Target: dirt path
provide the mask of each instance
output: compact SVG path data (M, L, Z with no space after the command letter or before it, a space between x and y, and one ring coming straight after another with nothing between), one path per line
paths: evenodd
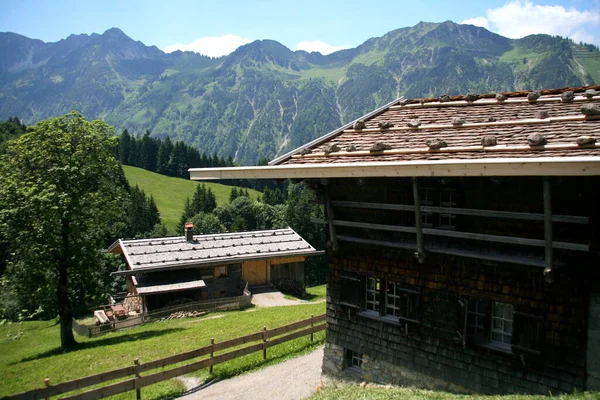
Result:
M321 370L323 354L323 347L314 352L250 373L226 380L218 382L180 398L184 400L215 400L219 399L236 400L297 400L305 398L315 393L317 387L320 383Z
M252 294L252 304L258 307L266 307L285 306L302 304L307 302L302 300L292 299L286 299L283 293L274 288L268 285L251 288Z

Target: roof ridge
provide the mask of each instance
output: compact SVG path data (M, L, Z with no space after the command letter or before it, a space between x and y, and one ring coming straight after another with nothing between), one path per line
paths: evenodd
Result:
M572 149L600 149L600 144L591 144L579 145L575 143L556 143L537 146L521 145L505 145L485 146L481 145L465 146L454 146L444 147L437 149L432 149L428 147L411 149L392 149L377 151L363 151L345 152L327 153L323 152L319 153L313 153L305 155L296 155L292 158L303 158L342 157L376 156L383 155L410 154L442 153L465 152L478 151L482 152L523 151L565 150Z
M412 109L438 107L455 107L491 105L525 103L531 103L531 101L524 98L512 99L508 99L500 101L495 99L491 100L488 98L483 98L475 101L471 101L459 99L446 102L436 101L435 100L428 102L420 103L408 103L391 106L388 108L393 109ZM538 103L555 102L564 102L560 97L542 97L534 101ZM600 99L598 95L591 98L584 96L575 97L571 102L579 102L596 100Z

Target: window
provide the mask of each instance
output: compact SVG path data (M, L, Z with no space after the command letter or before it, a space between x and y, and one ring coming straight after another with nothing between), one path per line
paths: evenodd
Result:
M227 276L227 266L217 266L215 267L214 268L214 277L216 278L222 276Z
M397 322L405 321L415 322L419 322L420 306L420 299L421 295L420 291L397 282L384 280L377 278L367 277L365 281L365 301L363 309L363 315L381 317L390 321Z
M433 195L433 188L422 187L420 195L421 202L421 206L434 206ZM433 212L425 211L421 211L422 223L424 227L433 227Z
M540 354L543 342L542 318L536 315L515 310L515 306L502 302L464 296L459 299L459 328L457 332L457 337L462 345L471 344L504 352Z
M456 190L454 189L443 188L437 189L426 187L422 187L420 190L420 200L422 209L421 212L422 222L424 227L438 227L444 229L455 229L456 225L455 221L456 215L452 214L450 209L456 207ZM435 207L445 208L446 210L442 211L438 209L435 209ZM426 207L434 208L435 211L432 211Z
M452 199L455 198L455 189L440 189L440 199L439 203L440 207L447 208L451 208L456 206L456 202ZM439 217L439 227L447 229L455 229L455 222L454 224L455 215L451 214L451 213L447 211L445 212L440 212Z
M366 297L365 308L367 311L371 311L379 313L379 309L381 286L381 281L376 278L367 278L366 283Z
M360 370L362 367L363 357L361 353L356 352L346 348L345 353L345 357L344 363L345 361L345 366L347 369L356 370Z
M397 317L402 320L413 321L419 321L419 314L420 292L415 290L407 289L400 284L392 281L386 281L386 307L385 314L388 316Z
M361 302L361 281L358 276L346 275L341 276L340 295L340 303L341 305L357 309L360 308Z
M490 342L499 343L508 345L511 343L513 319L513 306L509 304L494 302L492 312L491 335Z

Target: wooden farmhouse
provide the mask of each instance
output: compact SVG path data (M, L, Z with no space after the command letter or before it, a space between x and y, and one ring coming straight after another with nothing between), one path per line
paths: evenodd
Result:
M305 256L320 254L291 228L271 230L205 235L192 235L192 224L186 224L185 236L132 240L118 240L107 250L123 255L127 264L127 270L114 272L112 276L127 276L127 293L141 298L143 312L155 310L185 299L189 301L197 301L243 295L246 286L264 285L273 280L285 278L304 283L304 262Z
M596 87L498 94L457 96L411 100L399 99L271 162L269 166L220 169L190 169L192 179L259 178L304 178L325 203L329 236L327 311L328 327L322 373L336 377L353 376L370 381L470 393L553 393L600 389L600 176L600 97Z

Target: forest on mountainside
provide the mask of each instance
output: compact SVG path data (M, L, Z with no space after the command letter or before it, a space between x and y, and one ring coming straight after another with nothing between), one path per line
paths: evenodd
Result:
M600 82L600 54L598 47L557 36L532 35L519 39L509 39L479 27L446 22L440 23L422 22L366 41L358 47L324 55L291 50L273 40L258 41L242 46L228 56L212 58L189 52L164 53L156 48L133 40L115 27L99 35L74 35L55 43L47 43L11 33L0 33L0 119L17 115L27 124L77 109L89 119L101 118L119 130L127 129L134 136L143 136L185 143L210 156L214 154L229 163L230 156L238 165L256 165L260 159L272 159L331 131L401 96L416 98L491 92L589 85Z

